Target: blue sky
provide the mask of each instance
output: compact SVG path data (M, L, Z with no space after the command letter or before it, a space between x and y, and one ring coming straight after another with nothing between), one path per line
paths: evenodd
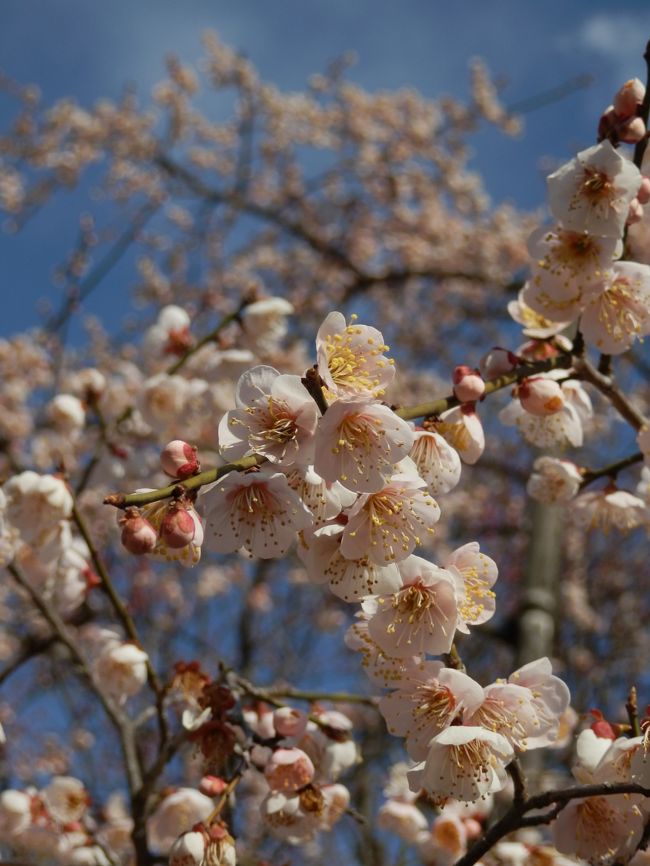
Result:
M642 53L650 32L650 4L646 0L606 2L595 0L460 0L455 4L431 0L248 0L1 0L0 65L14 79L39 84L47 102L71 95L87 106L103 96L116 98L126 84L134 85L145 102L154 83L162 77L164 55L171 51L190 62L200 54L200 33L208 27L217 30L223 39L248 55L264 76L286 90L300 90L312 72L322 70L331 59L351 49L359 58L349 77L371 90L413 86L427 95L467 94L467 59L481 55L494 73L507 79L506 101L515 103L584 73L594 77L590 88L527 116L525 135L514 142L492 133L480 136L474 162L483 170L493 201L509 200L531 209L544 203L542 158L564 159L593 142L596 118L620 82L635 75L644 76ZM69 195L48 213L38 216L18 238L0 234L0 289L4 302L0 336L37 323L36 300L45 295L56 297L50 285L51 271L74 242L80 199ZM108 301L99 294L88 309L102 314Z

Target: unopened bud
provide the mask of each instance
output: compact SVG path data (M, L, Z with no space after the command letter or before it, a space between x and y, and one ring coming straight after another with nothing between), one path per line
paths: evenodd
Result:
M143 555L152 552L158 540L156 531L150 522L141 516L137 509L131 507L125 511L125 516L119 520L122 529L121 542L127 551L135 555Z
M172 845L169 855L169 866L201 866L205 856L206 840L203 832L193 831L189 831L180 836Z
M643 207L637 198L635 198L630 202L626 224L628 225L632 225L642 220L644 212Z
M531 414L538 416L545 416L555 414L563 408L565 401L563 392L558 382L552 379L541 377L531 377L522 381L517 388L516 392L523 408Z
M479 361L479 367L484 379L488 382L513 371L519 362L518 356L506 349L499 347L494 347Z
M187 509L177 502L171 504L168 508L162 521L160 533L162 539L167 546L173 549L179 549L185 547L193 541L196 531L196 525L194 519Z
M617 92L614 98L614 108L619 117L626 118L636 115L637 107L642 104L645 96L645 85L637 78L627 81Z
M223 793L227 786L227 783L222 778L210 775L206 775L201 780L199 786L199 790L205 795L209 797L214 797L219 796Z
M273 714L273 722L276 733L283 737L300 737L306 729L308 721L308 715L304 712L293 707L285 706L275 710Z
M642 118L638 117L633 117L619 125L618 136L621 142L635 144L642 140L646 134L646 127Z
M309 756L299 748L280 749L275 749L264 770L266 779L271 789L284 792L295 792L311 782L315 774L315 768Z
M460 402L467 402L479 400L485 392L485 384L479 372L465 365L461 365L454 368L453 379L453 393Z
M164 472L172 477L184 480L200 471L200 466L197 456L197 449L182 440L173 440L167 444L161 453L161 464Z

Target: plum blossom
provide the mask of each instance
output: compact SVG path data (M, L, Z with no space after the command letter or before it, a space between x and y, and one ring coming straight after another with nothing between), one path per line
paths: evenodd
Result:
M444 567L455 578L457 589L459 616L458 629L465 633L469 633L468 625L478 625L490 620L495 611L495 594L492 588L498 577L498 570L495 562L481 551L478 542L470 542L452 552L445 560Z
M380 566L365 556L355 560L348 559L340 554L340 545L344 526L336 524L321 527L310 535L302 533L302 542L297 551L305 565L310 579L317 582L329 581L329 588L337 596L347 602L357 602L370 595L380 595L397 591L401 585L401 579L395 562Z
M190 830L194 824L206 820L214 808L214 801L193 788L179 788L162 800L147 822L147 838L149 846L154 852L165 855L169 853L177 838L183 833Z
M375 493L382 489L393 472L396 464L409 454L414 438L410 426L387 407L381 404L369 402L365 399L339 400L331 405L319 423L315 441L316 454L314 462L315 471L328 483L339 481L350 490L363 493Z
M3 491L6 497L5 515L8 522L19 531L22 538L28 544L43 545L56 534L59 522L71 516L73 504L72 496L63 480L51 475L41 475L29 470L12 477L4 484Z
M273 791L296 792L312 781L315 774L315 768L309 756L301 749L293 747L294 748L279 748L274 750L264 769L265 779Z
M130 642L117 644L109 643L96 659L93 665L93 672L102 689L121 704L139 692L146 682L147 678L147 665L148 657L145 652Z
M590 863L602 866L627 861L635 851L640 841L644 824L644 815L639 805L641 798L628 795L611 795L572 800L562 811L552 826L553 842L559 852L577 857Z
M348 648L362 655L361 665L371 681L384 688L393 688L404 680L414 676L423 663L421 657L414 655L404 658L399 658L388 656L370 635L368 629L369 618L377 611L377 601L375 597L364 601L364 609L357 614L357 620L350 626L345 636L345 643Z
M484 699L483 688L467 675L454 669L445 667L440 661L424 661L420 667L401 681L397 690L381 698L379 708L386 721L388 729L393 735L406 737L406 748L410 757L417 761L425 760L430 740L465 713L470 715L479 708Z
M187 498L183 498L181 502L171 504L167 501L154 502L143 507L140 516L147 521L157 534L157 542L150 555L154 558L166 561L177 561L191 567L200 561L201 549L204 539L204 530L202 522L195 508ZM182 506L193 526L193 530L186 525L186 539L184 544L177 543L169 544L170 537L162 531L169 509ZM149 537L151 533L143 526L139 526L145 539ZM138 492L147 492L146 488Z
M89 795L82 782L75 778L67 776L57 776L41 791L41 795L52 817L61 824L79 821L89 805Z
M574 500L572 510L572 517L580 527L591 529L599 529L606 533L612 528L624 532L628 532L648 522L650 515L650 511L645 501L634 495L612 484L601 490L584 492Z
M0 841L10 841L12 837L21 835L32 823L32 798L28 793L13 789L5 789L0 795Z
M240 314L244 335L255 351L262 353L269 353L275 350L288 331L287 317L295 311L292 304L284 298L276 297L267 297L246 305Z
M421 832L427 829L428 823L426 818L419 808L413 804L390 799L380 807L377 816L377 826L397 835L407 843L414 843Z
M369 620L369 633L387 655L394 657L407 657L421 653L440 654L450 651L458 621L458 610L455 579L450 573L417 556L410 556L398 564L403 586L394 594L377 597L378 608Z
M218 481L207 495L206 538L211 549L223 553L233 552L242 547L255 557L272 558L284 555L299 532L310 527L313 519L308 509L289 485L285 475L266 468L257 471L244 473L231 472Z
M525 410L518 400L514 400L499 413L500 420L507 425L516 425L526 440L540 448L575 446L582 446L585 426L592 416L591 402L587 393L580 383L574 380L561 381L564 404L559 412L545 416L533 415ZM542 375L553 378L564 375L564 371L557 370Z
M454 489L460 480L461 470L461 461L457 451L449 444L445 438L434 430L425 430L415 429L414 434L414 441L409 455L415 464L419 475L426 481L429 492L434 496L446 493Z
M485 446L485 440L483 428L473 403L466 403L442 414L439 421L432 422L431 427L445 438L448 443L457 451L464 462L470 465L475 464L483 453Z
M570 501L579 491L583 478L579 470L572 462L549 456L543 456L536 459L533 465L533 472L527 484L527 491L530 496L538 501L547 504Z
M85 425L85 409L80 399L74 395L66 394L58 394L49 403L46 410L49 419L55 427L70 435L78 434L82 430Z
M588 345L594 345L599 351L610 354L619 354L629 349L634 340L650 334L650 266L631 262L617 262L606 276L601 292L592 296L583 309L580 324L581 330Z
M530 279L520 294L520 298L532 310L558 326L565 326L578 317L590 297L602 290L605 273L622 251L622 243L618 237L607 238L581 232L570 231L559 225L548 230L541 228L535 231L529 240L529 250L534 259ZM530 336L544 337L530 333Z
M289 486L297 492L303 502L312 513L314 520L314 526L321 526L338 516L344 508L349 508L356 500L356 494L346 488L338 481L328 483L315 472L313 465L289 470L287 476Z
M475 726L456 725L445 729L430 741L426 760L416 765L409 773L409 784L413 790L421 788L439 802L450 796L462 802L472 802L503 789L507 779L506 767L513 755L513 749L507 739L500 734Z
M375 493L361 495L348 514L348 522L344 529L341 544L341 554L347 559L358 559L366 556L374 563L383 565L404 559L422 542L424 536L433 532L433 527L440 517L440 508L424 489L425 483L412 470L392 476L386 487Z
M388 350L381 333L373 327L356 324L354 315L351 323L347 324L344 316L339 312L331 312L320 326L316 339L318 370L328 392L337 398L381 398L395 376L393 361L385 357L384 353Z
M641 176L637 167L629 160L624 158L607 140L578 153L576 157L547 177L550 210L565 228L578 232L586 232L602 237L621 238L627 217L629 206L636 194L641 183Z
M546 340L556 335L570 324L570 319L563 321L553 321L542 314L527 303L525 289L521 289L517 299L509 302L507 308L509 314L514 321L522 325L524 335L537 340Z
M187 311L176 305L168 305L161 309L155 324L146 330L143 340L145 353L155 359L166 356L182 355L191 346L190 326L191 320Z
M203 832L191 831L183 834L176 839L169 852L169 866L201 866L204 859L206 847L206 839Z
M238 383L236 393L236 409L225 414L219 425L219 440L221 451L228 460L237 459L251 453L260 454L273 463L287 466L297 463L308 464L313 458L313 441L319 415L318 408L298 376L283 375L271 367L262 365L253 368L242 375Z

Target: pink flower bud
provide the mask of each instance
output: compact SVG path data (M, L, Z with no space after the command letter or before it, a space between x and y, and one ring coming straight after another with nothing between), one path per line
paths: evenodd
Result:
M141 516L136 508L129 508L119 522L122 528L121 542L127 551L135 555L143 555L152 552L158 540L156 531L150 522Z
M643 207L637 197L630 202L628 212L628 216L626 222L627 225L632 225L643 220Z
M212 797L220 796L227 786L227 783L219 777L207 775L201 779L199 786L200 791L207 796Z
M644 177L643 178L636 197L640 203L640 204L644 205L650 201L650 177Z
M511 372L517 365L519 361L518 357L513 353L506 349L499 347L494 347L479 361L479 367L484 379L490 381Z
M621 142L635 144L643 139L646 133L646 127L644 121L639 117L633 117L620 124L618 131L618 136Z
M563 392L558 382L552 379L540 377L532 377L523 380L519 385L516 392L523 408L532 415L543 416L554 414L562 409L565 401Z
M485 392L485 384L479 372L465 365L461 365L454 368L453 379L453 393L460 402L466 402L475 401L481 398Z
M474 839L479 837L484 831L484 829L480 822L473 818L464 818L463 822L468 839Z
M309 756L299 748L281 748L274 751L264 770L266 779L270 787L275 791L290 792L295 792L311 782L315 774L315 768Z
M191 543L194 538L196 530L196 525L193 518L187 509L177 502L171 504L168 508L162 521L160 533L162 539L167 546L174 549L179 549L184 547Z
M638 106L642 103L645 96L645 85L637 78L627 81L618 91L614 98L614 108L619 117L623 118L627 118L635 115Z
M308 715L304 712L293 707L285 706L275 710L273 714L273 722L276 733L283 737L301 737L307 727L308 719Z
M164 472L172 477L183 480L199 472L200 466L197 456L197 449L182 440L173 440L167 444L161 453L161 464Z

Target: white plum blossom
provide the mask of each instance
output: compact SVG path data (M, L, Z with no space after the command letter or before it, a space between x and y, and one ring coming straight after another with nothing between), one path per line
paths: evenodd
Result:
M549 229L541 228L535 231L529 240L529 250L534 260L530 279L520 294L525 304L535 312L559 326L565 326L578 317L589 297L601 291L605 273L622 251L622 243L618 237L607 238L568 230L559 225Z
M533 472L527 484L527 491L530 496L538 501L547 504L570 501L579 491L583 478L578 468L572 462L549 456L543 456L536 459L533 465Z
M312 466L293 469L287 472L287 477L290 487L297 492L303 502L312 513L315 527L321 526L338 516L342 510L353 505L356 500L356 494L344 487L340 482L336 481L329 483L319 476Z
M483 453L485 446L485 440L483 428L473 403L466 403L443 413L433 427L459 454L462 460L469 465L475 464Z
M407 803L390 799L382 805L377 814L377 826L395 834L408 843L414 843L421 832L427 829L428 823L426 818L419 808L412 803Z
M114 644L110 643L99 655L93 664L93 672L102 689L119 703L124 704L126 700L139 692L146 682L147 678L147 663L148 657L145 652L133 644L129 643Z
M437 504L424 489L426 483L413 472L409 471L393 476L385 487L376 493L361 495L349 512L341 543L341 553L345 558L358 559L366 556L374 563L383 565L404 559L431 533L440 516L440 510Z
M76 778L67 776L57 776L41 791L41 795L50 813L55 820L62 824L79 821L88 807L90 799L84 784Z
M13 789L5 789L0 795L0 841L10 841L11 837L20 836L32 823L32 798L29 793Z
M582 312L580 323L581 330L588 345L593 345L601 352L609 354L619 354L628 350L634 341L650 333L650 266L631 262L617 262L607 274L601 292L590 297Z
M460 480L461 470L461 462L458 452L449 444L445 438L434 430L427 430L415 429L414 434L414 441L409 454L415 465L419 474L427 483L429 492L434 496L446 493L454 489Z
M393 361L385 357L384 353L388 350L381 333L373 327L357 324L353 315L351 324L347 324L344 316L339 312L331 312L319 328L316 339L318 370L329 394L337 398L382 398L395 375Z
M143 346L145 353L155 360L161 358L182 354L191 346L190 327L191 320L187 311L176 305L167 305L160 310L155 324L148 328L144 335Z
M214 801L193 788L179 788L164 798L147 821L147 838L149 846L154 852L164 855L169 853L177 838L183 833L192 829L194 825L207 819L214 807Z
M610 795L571 800L552 824L553 842L559 852L577 857L590 863L604 866L627 861L636 850L640 841L644 825L644 815L640 805L641 798L628 795Z
M75 434L82 430L85 425L85 409L80 399L74 395L66 394L58 394L51 400L46 409L47 416L54 426L64 432L71 434Z
M517 299L509 302L507 308L509 314L514 321L522 325L524 335L534 339L543 340L553 337L565 328L571 321L553 321L534 309L526 302L525 289L521 289Z
M547 416L536 415L526 412L518 400L514 400L499 413L499 418L505 425L516 425L526 440L540 448L563 447L571 446L578 447L583 443L584 427L592 416L591 402L587 393L580 383L574 379L560 382L565 404L558 412ZM553 378L567 374L563 371L552 371L542 375Z
M4 485L3 490L6 497L5 516L9 523L20 532L21 538L28 544L42 545L57 533L59 522L70 517L73 506L72 496L63 480L52 475L40 475L35 472L28 470L10 478Z
M414 440L413 433L408 423L401 419L386 406L363 399L341 400L332 404L319 422L315 440L316 453L314 463L315 470L328 484L337 480L352 491L364 493L375 493L384 487L388 478L393 474L395 465L408 455Z
M574 500L572 508L572 517L578 526L589 529L599 529L606 533L612 528L623 532L627 532L647 523L650 518L650 509L644 500L624 490L619 489L613 484L601 490L584 492Z
M169 866L201 866L205 855L206 845L206 840L205 836L202 832L194 831L189 831L178 837L171 847L169 854Z
M222 453L228 460L234 460L251 453L260 454L273 463L286 466L298 463L306 464L312 461L314 436L319 415L318 408L298 376L281 374L272 367L262 365L253 368L242 375L238 383L236 393L236 409L225 414L219 425L219 442Z
M379 708L386 721L388 729L393 735L406 737L405 743L409 756L417 761L425 760L430 740L464 714L470 715L479 708L484 698L483 688L464 673L444 666L442 662L425 660L417 670L407 675L399 684L398 689L381 698Z
M312 534L302 533L302 543L298 549L298 554L305 565L310 579L318 584L329 580L330 591L347 602L357 602L370 595L380 595L397 591L401 585L401 579L395 562L380 566L365 556L355 560L345 558L340 552L340 544L344 527L338 524L322 526Z
M311 513L288 483L286 475L263 467L260 471L241 473L232 471L219 480L208 494L206 521L206 540L210 549L223 553L233 552L242 547L254 556L268 559L284 555L294 540L299 531L309 528L313 521Z
M410 556L398 564L403 586L394 594L377 597L378 608L369 621L369 633L387 655L393 657L407 657L421 653L440 654L450 651L458 623L458 608L455 579L449 572L417 556Z
M553 173L547 179L550 210L565 228L577 232L586 232L599 236L619 239L622 235L631 201L636 195L641 183L641 175L634 163L624 157L608 141L604 141L579 153L576 157Z
M431 797L439 801L452 797L462 802L472 802L503 789L507 779L506 765L513 757L513 749L507 739L500 734L475 726L456 725L447 728L431 740L426 760L416 765L409 773L409 784L413 790L421 788Z
M492 559L480 551L479 542L469 542L451 553L444 562L444 567L455 579L457 588L459 619L457 628L464 633L469 633L468 625L478 625L490 620L495 611L495 594L492 588L498 577L498 568Z
M259 353L269 353L275 350L288 331L287 317L295 311L292 304L284 298L276 297L267 297L246 305L240 314L244 334L252 349Z
M375 598L365 599L364 606L365 610L358 612L356 620L347 631L345 637L345 643L348 648L362 655L361 665L365 672L372 682L383 688L394 688L404 680L414 676L423 664L421 657L414 655L404 658L396 658L387 655L369 634L368 627L369 619L375 612L377 608L377 602Z

